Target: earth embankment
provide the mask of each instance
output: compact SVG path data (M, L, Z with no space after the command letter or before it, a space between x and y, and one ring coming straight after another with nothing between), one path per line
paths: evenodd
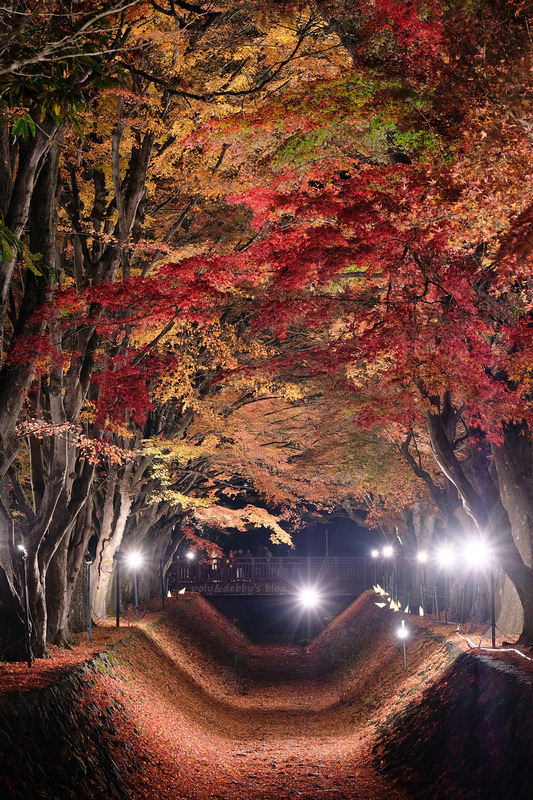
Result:
M113 648L109 657L71 668L59 680L52 674L50 684L0 695L0 727L4 729L0 784L6 798L54 800L73 798L172 800L283 798L354 798L364 800L488 797L470 794L477 786L475 779L466 781L462 769L451 775L445 764L462 752L462 737L486 725L500 702L517 704L522 695L510 692L498 680L480 693L475 677L464 678L462 641L434 620L411 618L406 670L400 646L394 634L399 616L377 606L371 593L361 596L315 640L305 646L253 645L202 597L179 598L159 619L147 620ZM446 749L442 739L454 714L466 719L463 708L447 699L455 683L468 691L464 701L473 712ZM462 762L481 763L483 741L474 737ZM512 796L500 779L500 798L520 797L516 778ZM8 704L21 702L26 712L10 719ZM506 730L506 712L500 708L497 726ZM443 736L432 738L432 719ZM31 770L24 770L26 753L31 753ZM486 694L493 697L493 706L481 702ZM522 714L518 726L532 726ZM415 765L410 764L411 752L419 753ZM434 767L428 784L428 760ZM514 680L514 667L503 673Z

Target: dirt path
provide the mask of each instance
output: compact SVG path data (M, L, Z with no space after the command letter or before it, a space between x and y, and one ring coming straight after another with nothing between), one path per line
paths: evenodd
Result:
M132 800L230 800L346 798L352 800L409 800L409 795L394 789L379 772L371 755L377 729L389 715L396 714L440 676L449 664L450 648L465 645L448 627L429 619L408 621L411 630L406 671L394 631L397 618L378 610L372 596L362 596L309 647L258 646L246 640L201 597L174 603L165 615L151 614L138 625L118 630L110 623L97 627L90 646L81 638L74 651L52 651L52 658L36 662L30 671L24 664L1 666L0 693L23 692L51 684L76 664L114 645L113 671L102 673L95 702L105 702L106 696L124 704L127 722L112 734L111 749L118 742L144 766L131 779Z
M389 787L374 768L370 754L374 727L368 724L368 713L360 703L341 702L338 684L312 674L317 670L311 650L299 647L245 646L246 676L240 681L195 640L195 632L188 638L186 632L163 626L132 646L119 649L119 670L123 678L121 685L128 707L134 711L136 727L142 731L144 748L155 756L146 765L146 782L138 796L144 800L219 798L225 800L253 800L261 798L351 798L362 800L406 800L406 795ZM220 646L217 641L207 643L216 652Z
M226 800L265 798L357 798L361 800L399 800L407 796L387 786L373 767L370 752L372 741L370 732L337 705L327 705L333 698L331 688L315 681L296 680L292 683L276 686L255 684L245 696L236 696L214 705L196 700L193 718L180 692L158 697L145 685L128 686L137 721L148 747L158 757L157 786L141 792L142 798L220 798ZM285 656L290 665L291 653L277 652L276 667ZM146 652L142 662L148 666Z

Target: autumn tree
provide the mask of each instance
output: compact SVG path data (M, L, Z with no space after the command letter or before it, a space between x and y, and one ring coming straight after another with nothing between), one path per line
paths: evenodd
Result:
M224 492L236 490L250 479L267 503L289 503L312 490L318 508L352 501L361 490L384 498L387 480L374 469L389 444L378 426L394 432L395 451L413 471L413 503L424 491L452 525L459 500L481 530L497 516L501 562L519 591L526 614L525 636L532 638L530 555L516 547L519 525L529 526L526 485L511 465L529 440L529 303L530 143L528 18L522 3L403 3L381 0L369 5L342 2L213 4L146 1L87 10L84 4L57 4L43 17L40 5L25 4L23 17L10 16L0 42L5 64L5 126L4 305L3 409L0 413L3 475L9 472L3 503L2 597L16 620L18 605L15 531L27 546L36 653L45 653L46 638L67 638L68 597L92 532L99 532L96 606L104 614L113 554L120 545L146 536L158 560L168 560L176 543L174 531L188 509L222 508ZM345 442L328 440L327 421L355 429L348 442L372 436L374 453L357 465L346 456ZM428 465L429 441L442 476ZM15 649L15 625L3 637ZM522 509L510 524L509 507ZM512 69L502 55L513 49Z
M253 324L284 341L296 331L329 331L313 348L304 334L298 362L309 370L338 374L351 383L361 405L353 423L363 429L387 420L409 432L414 424L425 425L437 465L481 535L488 537L502 566L516 588L525 615L523 640L532 641L531 518L527 503L531 471L515 467L530 463L530 306L528 221L530 217L530 126L528 66L531 56L523 7L504 9L481 3L456 16L441 16L441 48L428 50L425 72L405 64L403 87L397 85L398 61L381 79L380 110L385 129L383 158L376 157L368 129L360 124L358 156L346 160L338 150L315 155L312 170L294 164L274 176L270 184L239 196L254 209L259 239L240 259L223 259L219 267L240 276L256 300ZM463 68L468 78L462 91L453 79L458 60L470 50L490 19L479 57ZM362 96L357 111L360 119L375 106L375 91ZM513 70L502 68L501 53L514 42ZM434 89L433 100L421 85L422 74ZM454 93L453 113L446 113L444 103ZM368 54L354 56L361 68L368 65ZM417 462L411 464L431 488ZM512 88L517 74L521 97ZM313 103L305 124L313 122ZM381 63L379 46L373 63Z
M164 273L148 277L158 258L174 250L197 253L224 239L239 241L240 212L225 215L213 184L226 151L223 147L215 158L185 150L182 143L200 118L237 111L245 102L282 85L292 61L303 54L306 41L313 35L313 50L322 25L312 14L299 12L289 20L272 8L266 17L260 4L235 3L230 9L178 2L111 4L96 12L59 2L44 12L38 4L15 8L7 20L2 44L5 61L5 128L6 172L5 245L4 296L6 350L2 436L13 511L4 503L5 550L2 554L2 593L13 621L17 614L15 530L27 549L35 653L44 653L46 637L58 641L68 638L66 615L71 588L93 527L90 496L96 472L115 458L117 444L128 452L112 467L119 470L119 481L109 480L103 510L104 532L109 526L104 507L119 496L121 511L111 524L119 544L138 486L152 487L153 474L145 482L141 442L152 403L150 391L161 391L154 403L174 404L181 419L170 435L181 436L191 419L189 395L199 395L222 358L205 365L195 328L211 325L231 300L186 269L174 282ZM163 375L171 373L182 383L162 390ZM25 395L29 398L23 413L22 438L15 432ZM31 426L35 417L49 426L48 434ZM17 635L5 630L6 653ZM21 441L29 454L14 462ZM166 513L183 511L166 499ZM185 330L189 331L189 343L182 347Z

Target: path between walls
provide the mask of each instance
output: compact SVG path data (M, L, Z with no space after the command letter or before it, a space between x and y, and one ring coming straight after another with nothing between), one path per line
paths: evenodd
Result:
M304 647L259 646L249 642L203 598L194 597L172 604L163 617L147 617L139 627L119 631L104 625L95 630L92 648L115 645L99 667L73 666L91 649L86 644L65 655L54 650L52 659L24 672L20 664L0 666L0 712L5 699L33 707L37 716L46 703L51 715L45 723L54 746L47 749L41 743L32 757L34 777L25 770L26 751L19 740L32 729L31 720L25 719L23 732L11 726L7 736L15 750L0 752L0 781L10 764L8 799L66 800L70 798L172 800L210 798L353 798L361 800L408 800L416 795L394 787L381 770L380 759L372 755L377 733L420 700L424 691L433 688L462 651L460 641L449 628L430 620L411 620L412 634L408 649L408 670L404 670L401 650L393 634L398 617L376 607L371 594L360 597L313 642ZM86 676L75 715L77 735L68 737L68 712L55 717L58 708L43 699L52 691L61 696L60 682L78 669ZM83 709L89 709L90 725L83 727ZM61 743L58 747L56 729L60 726ZM2 736L0 715L0 745L7 742Z

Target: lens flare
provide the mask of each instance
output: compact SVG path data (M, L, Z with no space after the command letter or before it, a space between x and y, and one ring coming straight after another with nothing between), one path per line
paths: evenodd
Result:
M301 603L308 608L314 608L318 603L320 599L319 595L313 587L306 587L301 590L299 594L299 598Z

